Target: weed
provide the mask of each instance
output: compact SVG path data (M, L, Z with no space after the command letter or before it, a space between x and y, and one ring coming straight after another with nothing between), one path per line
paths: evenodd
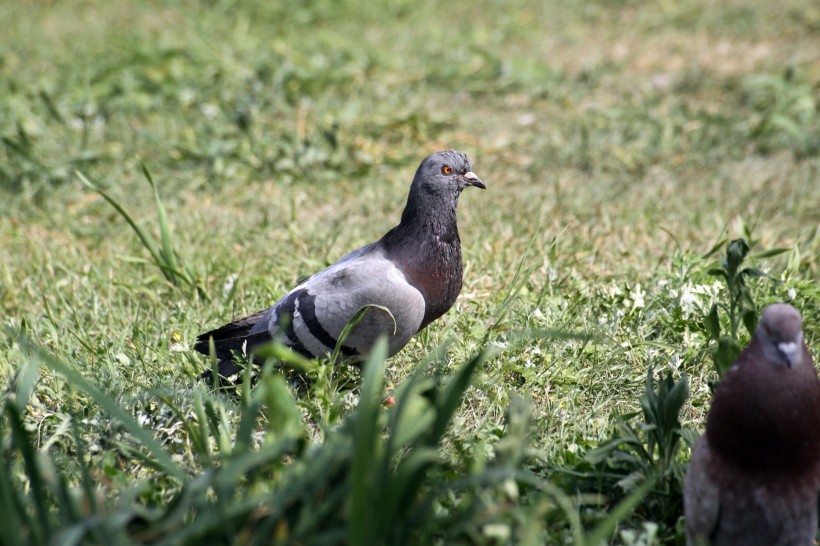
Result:
M720 278L724 281L728 298L728 303L716 303L712 305L704 320L704 327L711 340L716 342L712 354L715 370L719 378L734 364L741 350L739 339L739 328L742 323L749 336L753 335L758 321L758 314L747 279L766 277L767 275L760 270L749 267L741 267L750 250L749 244L743 239L735 239L729 243L726 249L726 258L720 263L720 267L712 267L707 271L711 275ZM770 257L789 251L781 247L757 254L758 258ZM722 334L719 309L722 309L727 316L729 325L728 334ZM716 251L724 243L722 242L713 248L707 256Z
M597 477L606 481L614 480L616 485L624 492L634 491L640 485L651 482L652 486L644 490L645 496L641 498L641 513L650 517L651 521L664 521L672 530L681 512L683 484L686 464L680 461L684 440L690 442L697 438L695 434L683 428L680 419L682 409L689 396L688 378L685 374L676 382L669 373L655 385L654 374L651 368L647 375L644 395L640 399L643 421L637 423L633 422L638 413L615 416L614 434L612 438L591 450L586 454L586 461L596 469L588 474L589 478Z
M120 203L109 194L89 181L82 173L76 172L78 176L86 186L100 194L106 201L112 205L131 227L149 253L155 265L159 268L166 280L174 286L186 285L196 290L200 297L208 300L207 294L191 268L180 264L178 254L174 247L173 236L165 209L160 198L157 187L146 165L142 163L142 170L152 189L158 217L158 227L160 235L160 245L158 245L142 227L136 223Z

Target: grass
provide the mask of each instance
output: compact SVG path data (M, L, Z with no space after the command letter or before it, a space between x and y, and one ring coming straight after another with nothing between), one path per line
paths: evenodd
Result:
M51 513L53 533L71 529L88 544L108 541L250 543L258 540L311 541L310 530L327 523L326 541L369 540L361 518L368 494L416 463L419 485L382 517L418 525L401 540L474 544L596 542L599 537L613 544L682 543L679 497L673 481L618 482L635 468L589 456L647 417L646 373L656 369L655 386L669 390L686 372L691 393L679 416L684 440L704 425L720 332L730 331L742 347L749 334L722 310L732 307L724 280L714 276L729 239L744 238L751 248L744 264L769 275L744 280L753 306L788 300L803 312L807 342L816 358L820 331L820 191L816 190L820 167L820 12L810 1L678 2L496 3L316 2L297 7L263 2L7 2L0 5L0 168L0 302L7 334L0 339L0 379L4 383L0 444L7 469L3 503L32 501L28 515ZM464 286L456 307L388 361L388 387L408 391L413 416L448 416L444 434L422 441L408 428L399 444L387 448L397 410L367 406L384 394L375 382L350 390L350 372L321 363L312 387L290 393L274 375L234 395L208 391L194 379L209 364L188 348L199 332L271 304L297 280L384 233L398 220L413 171L428 152L451 147L467 152L489 190L463 194L458 215L465 262ZM348 481L330 475L361 456L352 445L393 466L374 485L354 464ZM441 393L460 376L464 396L442 395L456 407L430 405L424 393ZM298 510L268 517L285 498L293 506L326 506L313 520ZM491 351L468 377L459 374L481 351ZM685 464L689 453L667 438L678 454L663 465ZM364 423L377 427L380 439L354 432ZM720 304L719 328L708 318L713 304ZM317 466L338 489L321 487ZM236 503L227 487L245 494L246 503ZM349 491L349 504L326 493ZM20 543L39 541L21 529Z

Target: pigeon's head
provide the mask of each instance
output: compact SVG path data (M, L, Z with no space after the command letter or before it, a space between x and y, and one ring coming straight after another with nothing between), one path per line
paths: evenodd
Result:
M465 154L454 150L433 153L423 160L416 173L413 185L423 192L436 195L441 194L453 193L457 195L466 187L471 186L486 189L484 182L471 171L471 162Z
M788 367L800 363L803 355L803 344L802 321L801 316L795 308L788 304L776 303L765 308L761 317L756 334L762 341L765 353L770 362Z

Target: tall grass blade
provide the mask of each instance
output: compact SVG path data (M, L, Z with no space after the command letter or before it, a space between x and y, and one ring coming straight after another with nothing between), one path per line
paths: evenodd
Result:
M353 457L351 463L351 478L349 521L349 544L363 546L372 545L372 537L378 536L378 529L381 525L380 514L374 513L381 505L373 471L377 466L380 429L377 425L383 388L384 361L387 357L387 339L382 335L374 346L363 368L364 377L359 404L353 422Z
M172 236L165 208L160 198L158 189L152 176L146 164L141 161L141 168L152 189L157 210L159 224L161 244L160 256L165 267L172 273L169 280L175 285L179 285L177 277L182 277L187 284L192 284L191 279L186 278L184 274L179 271L175 252L173 246Z
M283 377L279 374L267 373L263 371L261 386L253 395L260 400L264 401L268 414L274 417L268 420L268 432L281 436L295 439L302 438L305 432L302 420L302 415L291 392L288 388Z
M15 394L14 402L20 412L23 412L28 403L36 383L39 378L40 366L38 361L31 359L27 359L23 364L13 380L13 386Z
M164 262L160 253L153 241L143 228L137 224L119 203L106 192L91 182L83 173L76 171L76 174L84 184L92 190L101 195L108 203L112 205L123 218L129 224L151 256L157 266L159 266L167 280L171 281L170 274L164 267Z
M360 308L345 325L340 334L330 360L332 362L338 362L341 354L342 347L355 328L368 312L374 310L381 311L387 314L392 321L394 326L393 335L395 335L397 326L395 318L389 309L384 306L373 304L369 304Z
M21 489L12 483L11 470L11 464L0 464L0 504L3 508L0 512L0 529L3 529L3 539L11 546L16 546L22 544L22 538L21 531L30 527L31 522L23 505Z
M47 492L47 486L37 460L37 454L33 448L29 434L25 429L20 412L13 404L7 404L6 408L14 442L21 455L29 482L29 489L33 498L36 517L36 522L25 529L32 535L34 543L45 544L53 533L48 505Z
M496 354L497 349L489 348L485 346L479 353L468 361L452 378L446 386L437 403L437 413L426 445L434 446L438 444L451 420L455 411L460 405L462 396L471 383L473 375L478 366Z
M490 336L499 326L506 315L508 307L523 288L534 270L534 268L524 269L525 264L541 230L541 218L531 237L526 248L521 257L507 293L502 301L493 312L491 316L492 323L486 330L483 341L485 344Z

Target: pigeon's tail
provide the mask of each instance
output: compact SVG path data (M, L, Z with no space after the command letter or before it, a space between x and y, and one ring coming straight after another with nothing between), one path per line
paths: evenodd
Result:
M256 324L265 314L265 310L263 310L208 332L199 335L194 345L195 350L207 356L211 356L211 343L213 343L214 354L219 361L218 368L219 374L224 377L228 377L239 372L243 367L234 362L234 352L249 354L252 347L269 340L270 336L267 332L251 334L252 330ZM213 379L211 369L203 373L200 377L209 381Z

